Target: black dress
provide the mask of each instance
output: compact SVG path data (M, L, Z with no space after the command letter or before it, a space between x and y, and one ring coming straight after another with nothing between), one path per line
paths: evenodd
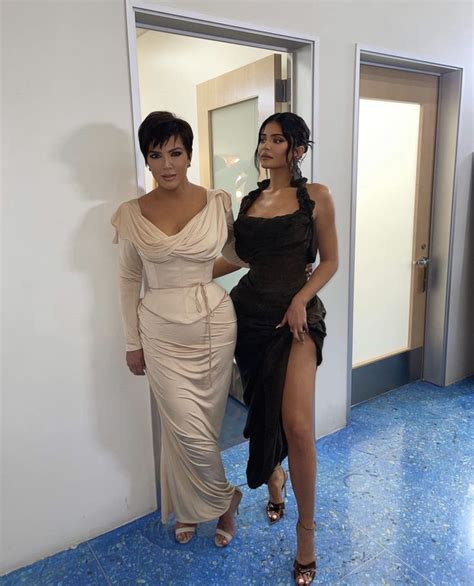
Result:
M309 262L314 262L317 250L317 240L313 228L313 215L314 203L310 198L305 185L305 178L291 184L297 188L298 210L293 213L270 218L247 217L246 212L258 196L270 184L268 180L259 183L258 188L243 199L239 214L234 224L236 252L240 258L249 264L250 270L230 292L238 318L238 332L235 356L240 372L244 390L244 400L249 409L244 435L249 441L249 459L247 469L248 486L254 489L267 482L275 467L288 456L287 443L283 429L281 412L284 383L293 336L287 325L276 330L277 324L281 321L294 296L306 283L305 268ZM326 330L324 321L325 309L320 299L316 295L307 305L307 319L309 334L315 343L318 366L322 360L322 348Z

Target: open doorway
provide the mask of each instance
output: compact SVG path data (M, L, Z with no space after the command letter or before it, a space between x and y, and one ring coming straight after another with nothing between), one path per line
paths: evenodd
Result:
M239 117L239 121L244 123L243 129L237 127L232 131L234 140L241 141L245 131L251 131L251 136L255 135L254 128L262 116L268 115L281 105L273 94L274 90L271 79L266 80L263 76L268 68L260 67L257 75L263 78L260 87L244 87L249 84L249 69L266 58L278 60L278 68L275 64L275 79L287 78L287 54L264 49L146 29L137 28L137 57L140 107L143 118L152 110L169 110L188 121L193 129L195 135L192 165L188 174L191 181L211 188L217 183L213 173L219 173L217 157L225 157L226 153L215 153L215 161L210 157L213 146L225 149L227 145L215 144L225 142L224 121L217 119L224 116L222 109L233 105L240 105L247 100L255 103L255 108ZM151 173L145 173L147 191L153 188ZM236 165L231 156L235 154L230 152L227 161L221 161L229 168ZM244 173L254 172L247 164ZM271 101L262 108L263 98ZM256 174L252 173L251 180L257 180ZM225 181L226 187L231 187L229 181ZM218 128L212 129L213 124Z
M188 119L195 131L199 132L195 100L183 91L192 81L196 87L200 83L211 80L271 55L280 55L281 64L275 74L276 84L271 104L265 104L268 112L274 107L283 111L287 108L303 117L311 129L314 142L319 139L315 97L317 86L317 72L318 50L317 38L306 34L297 36L277 30L273 31L251 26L244 28L241 23L222 22L172 9L153 8L139 0L127 0L127 21L135 147L137 170L137 182L142 193L147 188L145 171L136 134L144 113L144 106L149 111L157 109L156 105L141 96L139 60L139 52L144 45L158 43L158 36L151 37L150 32L165 33L161 37L163 51L171 50L163 56L162 65L166 63L168 79L173 78L173 85L168 87L162 82L160 72L153 81L155 89L152 94L153 100L160 99L160 107L166 107ZM303 163L302 171L311 181L317 170L318 155L316 150L311 157L307 157ZM187 70L191 79L179 77L176 73ZM243 101L241 96L234 100L228 99L225 106ZM258 115L262 115L265 109L259 108ZM183 103L194 104L189 108ZM198 171L195 166L196 180ZM207 182L203 175L202 182Z
M139 124L145 115L154 110L170 110L190 123L195 134L193 159L189 179L208 188L221 187L232 193L235 212L239 207L241 198L254 187L258 176L252 160L258 129L263 120L276 111L291 110L301 115L312 129L313 137L317 141L317 126L314 114L314 99L316 83L315 66L317 46L315 38L298 38L279 32L264 31L225 23L216 23L189 15L152 10L149 6L131 0L127 3L132 102L135 134L137 182L143 193L153 188L152 178L147 176L136 136ZM154 434L157 486L159 491L159 416L152 401L152 414ZM242 424L236 434L224 426L222 448L242 441ZM311 181L316 165L316 155L305 160L302 171ZM237 400L242 400L238 372L235 367L231 393ZM235 274L223 279L223 286L229 290L241 275ZM230 140L228 128L234 129ZM235 408L229 419L235 419Z
M137 28L137 54L140 106L143 118L152 110L169 110L189 122L194 133L193 159L188 174L190 181L208 188L223 188L232 196L234 217L238 213L242 197L255 188L259 177L253 161L258 129L263 120L275 112L290 110L289 92L285 91L291 80L291 62L288 54L259 48L145 29ZM245 270L241 270L219 279L220 284L230 292ZM155 187L151 173L146 171L144 161L140 162L145 175L146 192ZM242 399L239 389L235 388L232 393L238 400Z
M143 117L153 110L168 110L189 122L194 132L193 156L188 175L190 181L210 189L223 188L232 196L234 217L238 212L242 197L254 188L259 178L253 159L258 129L263 120L275 112L290 109L289 94L282 89L291 76L291 65L288 54L259 48L159 31L137 28L137 55L140 107ZM243 391L237 366L234 361L233 375L220 442L223 449L244 441L242 433L246 416L246 408L243 402ZM217 280L229 293L246 270L245 268ZM141 161L145 176L146 192L155 189L156 183Z

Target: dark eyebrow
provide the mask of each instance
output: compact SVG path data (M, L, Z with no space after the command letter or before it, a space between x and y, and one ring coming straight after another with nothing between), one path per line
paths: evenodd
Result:
M275 134L271 134L270 137L278 137L285 138L283 134L279 133L273 133ZM264 133L260 133L260 137L265 137L268 136Z
M184 149L183 147L178 146L176 147L170 148L168 152L172 152L178 150L183 151ZM150 153L154 153L159 154L162 152L160 148L160 150L156 150L155 148L148 150L148 154Z

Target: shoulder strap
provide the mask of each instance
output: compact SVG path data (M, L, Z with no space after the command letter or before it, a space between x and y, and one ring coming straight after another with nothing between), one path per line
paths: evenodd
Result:
M239 211L239 215L245 214L259 196L263 190L267 188L270 182L269 178L257 183L257 189L249 192L242 200L241 205Z
M304 176L296 179L292 179L290 185L297 188L296 195L299 203L299 207L308 215L311 220L313 219L313 214L315 203L310 197L306 186L307 180Z
M312 263L316 260L317 246L316 235L314 231L313 214L315 203L310 197L306 185L307 179L303 177L291 180L291 186L296 187L297 191L296 193L300 209L305 213L306 213L310 221L311 238L307 253L308 262Z

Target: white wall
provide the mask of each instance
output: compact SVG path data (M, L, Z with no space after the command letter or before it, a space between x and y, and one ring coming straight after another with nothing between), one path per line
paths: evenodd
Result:
M3 532L2 569L9 570L95 535L154 508L149 402L144 382L131 379L123 365L123 347L116 296L115 257L108 220L118 202L135 195L131 111L123 0L84 2L41 0L3 3L3 122L4 128L3 215L6 249L2 266L5 285L3 326ZM320 428L333 429L344 424L346 406L347 320L354 51L354 43L361 42L465 67L462 127L460 137L458 194L450 323L448 379L468 375L473 346L468 299L474 296L469 284L473 257L472 228L468 228L472 140L472 102L471 10L470 3L442 2L293 2L276 11L274 3L174 1L180 8L238 20L243 18L258 25L295 31L306 30L320 37L320 181L331 186L335 198L341 254L340 271L322 294L329 311L325 364L318 376L318 405Z
M136 195L124 12L121 2L36 2L3 3L3 198L4 255L2 263L4 290L3 322L2 521L3 540L2 571L9 570L94 536L146 513L155 508L155 495L148 390L143 380L137 380L127 373L117 297L116 255L109 218L120 202Z
M203 82L263 58L275 52L262 49L190 37L181 36L153 31L148 31L137 39L137 52L142 119L153 110L168 110L187 120L193 129L195 136L193 151L193 163L187 175L192 182L200 183L199 162L199 150L196 85ZM146 172L147 189L152 189L151 174Z

